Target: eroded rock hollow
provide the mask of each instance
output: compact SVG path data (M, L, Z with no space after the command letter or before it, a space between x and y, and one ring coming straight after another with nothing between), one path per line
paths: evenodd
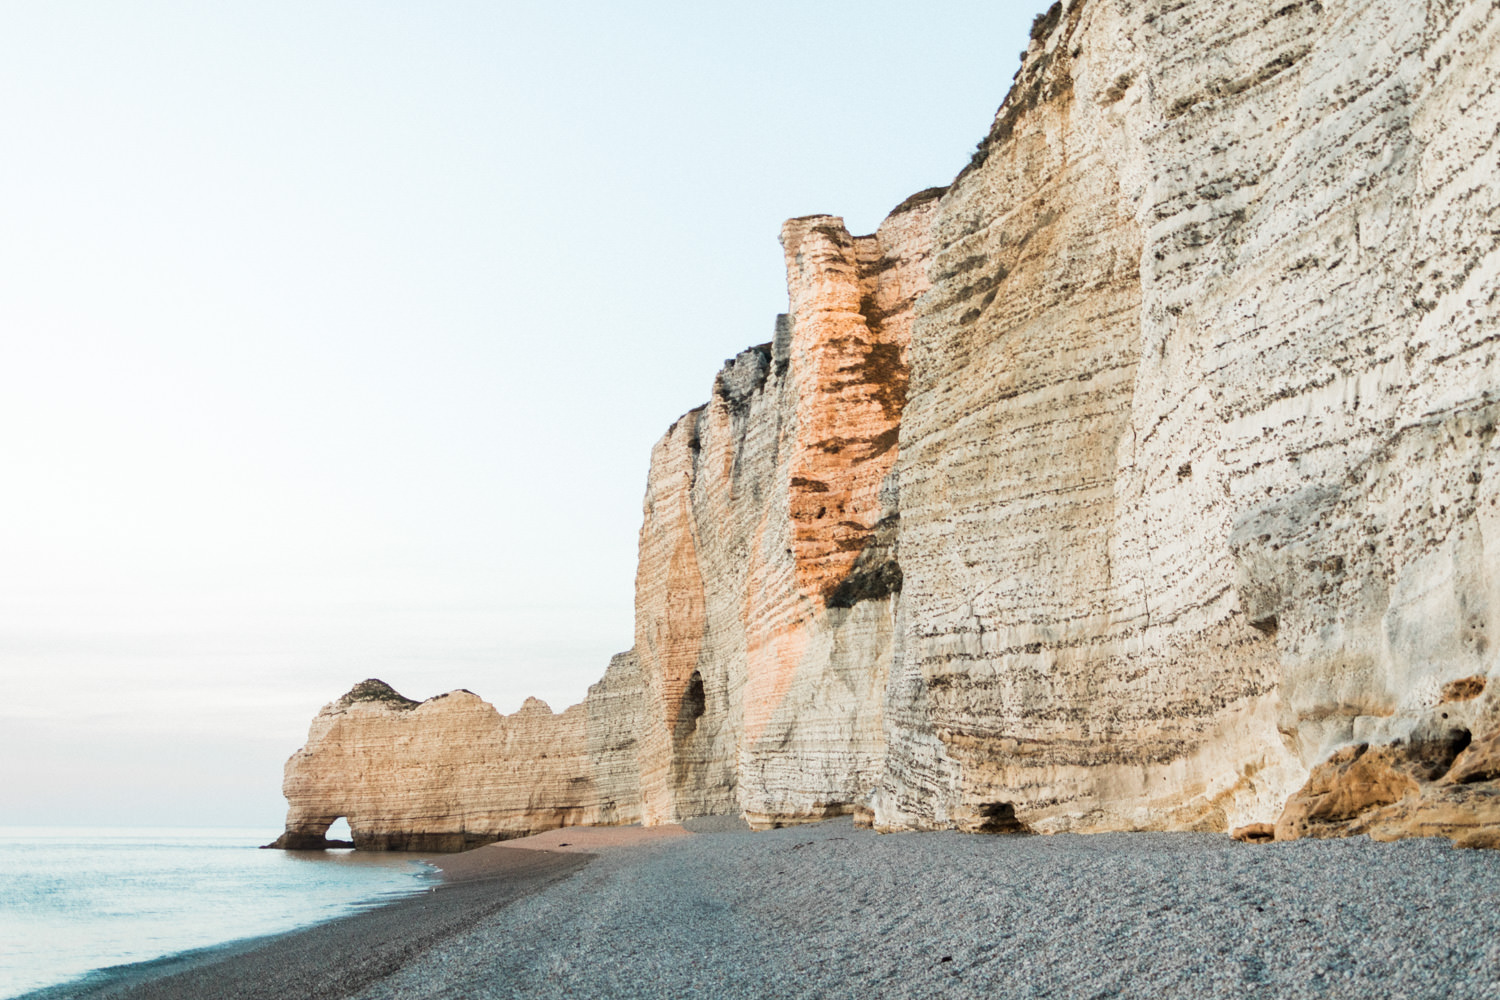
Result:
M506 718L466 691L415 704L368 682L322 711L286 772L287 846L317 846L332 819L347 815L359 847L453 848L573 823L660 822L736 812L759 828L853 812L882 830L1248 830L1247 837L1444 835L1486 846L1500 829L1500 697L1493 682L1500 576L1500 6L1488 0L1071 0L1039 18L1022 68L988 135L952 185L908 198L872 236L852 236L835 216L792 219L782 230L791 301L771 340L728 361L707 404L676 422L652 452L641 530L634 642L582 703L557 716L537 702Z

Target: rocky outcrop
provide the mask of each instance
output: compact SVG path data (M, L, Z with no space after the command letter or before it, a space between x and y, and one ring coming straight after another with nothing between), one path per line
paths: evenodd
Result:
M1445 710L1436 714L1440 725L1423 727L1386 745L1357 744L1339 749L1313 769L1308 783L1293 796L1273 829L1276 841L1366 834L1379 841L1409 837L1446 836L1462 847L1500 847L1500 730L1493 723L1494 704L1463 705L1481 690L1478 678L1464 678L1445 686ZM1469 728L1478 723L1490 732L1484 740L1473 742Z
M984 141L952 185L910 198L871 236L853 236L830 215L791 220L782 230L791 303L771 342L727 361L707 405L682 417L653 450L643 511L631 680L559 716L463 721L436 708L364 703L326 708L286 778L298 836L335 814L361 815L355 838L493 833L567 822L660 821L738 811L759 828L851 811L880 830L1235 830L1244 840L1367 833L1382 837L1441 834L1475 845L1493 841L1500 720L1494 695L1500 412L1500 8L1482 0L1069 1L1038 19L1021 72ZM446 799L421 790L423 752L445 761ZM525 767L530 786L500 778Z
M306 745L286 763L284 789L289 804L286 831L274 846L295 849L323 848L325 831L337 818L346 817L358 850L455 851L564 826L629 823L640 820L640 782L634 756L642 690L638 666L630 653L613 659L604 679L590 689L588 700L556 715L540 700L529 698L519 711L506 717L468 690L453 691L418 703L405 698L378 680L366 680L321 710L312 723Z

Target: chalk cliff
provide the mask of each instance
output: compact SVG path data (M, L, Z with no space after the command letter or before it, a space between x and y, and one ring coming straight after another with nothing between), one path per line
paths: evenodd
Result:
M679 419L652 452L641 533L635 644L582 704L557 717L531 706L506 719L464 692L416 706L347 698L325 709L287 770L288 838L319 837L333 817L347 815L362 847L465 843L559 825L739 812L761 827L853 811L882 830L1256 830L1257 837L1446 835L1476 846L1498 841L1500 698L1493 680L1500 606L1500 439L1500 6L1486 0L1070 0L1039 18L1022 68L987 137L951 186L914 195L871 236L852 236L834 216L794 219L782 229L791 304L772 341L726 362L707 405Z
M683 417L655 447L648 481L637 583L636 650L649 693L640 750L646 820L663 821L705 813L743 811L755 826L848 812L860 794L872 787L883 759L882 706L894 635L894 598L900 575L892 552L896 501L885 483L895 464L901 414L906 398L913 302L925 289L930 221L939 191L908 200L872 236L853 238L836 217L793 219L783 230L792 312L779 320L774 341L727 362L708 405Z
M640 821L640 784L634 749L642 697L641 675L634 657L624 654L614 657L603 679L590 688L588 700L557 715L543 702L530 698L518 712L506 717L471 692L459 689L418 703L404 697L379 680L366 680L321 710L312 722L307 743L286 763L284 789L289 805L286 830L273 846L297 850L327 847L325 832L337 818L346 817L357 849L432 851L454 851L567 825L606 825Z

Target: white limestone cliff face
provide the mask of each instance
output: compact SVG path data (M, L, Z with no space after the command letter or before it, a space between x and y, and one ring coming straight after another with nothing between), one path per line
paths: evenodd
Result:
M534 697L508 717L470 691L458 690L418 703L405 698L377 679L364 681L317 713L306 744L286 763L284 791L289 803L286 831L274 846L296 849L322 848L329 824L346 817L357 849L453 851L569 825L609 825L640 821L640 785L634 750L642 692L638 665L630 654L620 654L583 702L558 715Z
M880 826L983 826L987 814L1013 815L1034 829L1217 829L1275 819L1310 767L1341 746L1460 722L1437 709L1443 683L1493 670L1487 639L1497 567L1485 546L1500 262L1497 137L1500 16L1491 3L1334 2L1157 4L1095 1L1068 5L1038 40L982 155L939 205L932 293L919 304L901 460L905 654L892 673L889 762L876 818Z
M853 238L833 216L791 220L783 230L791 304L772 344L742 353L719 374L710 403L680 419L653 450L644 506L631 679L588 701L504 759L545 777L523 802L465 723L425 705L396 718L357 706L320 720L286 779L299 829L313 830L337 800L381 820L367 830L486 829L741 812L761 827L858 809L880 829L1071 830L1250 828L1265 836L1442 834L1489 844L1500 812L1500 695L1493 682L1500 601L1500 469L1500 6L1483 0L1074 0L1040 18L1022 70L988 137L952 186L910 199L871 236ZM424 728L451 765L453 795L439 807L406 788L422 772L390 756L387 773L326 762Z

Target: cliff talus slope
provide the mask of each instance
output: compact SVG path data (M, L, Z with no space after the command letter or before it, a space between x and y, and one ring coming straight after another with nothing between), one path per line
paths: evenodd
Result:
M345 814L367 844L395 846L414 836L490 835L573 822L658 821L737 811L761 827L855 810L883 830L1257 829L1259 836L1433 835L1478 845L1500 842L1500 694L1495 683L1500 572L1500 6L1486 0L1071 0L1039 18L1021 71L985 140L951 186L915 195L870 236L852 236L834 216L793 219L782 230L791 304L771 341L726 362L707 405L682 417L653 449L643 511L634 646L583 704L561 715L486 716L475 706L330 705L286 773L293 833Z

